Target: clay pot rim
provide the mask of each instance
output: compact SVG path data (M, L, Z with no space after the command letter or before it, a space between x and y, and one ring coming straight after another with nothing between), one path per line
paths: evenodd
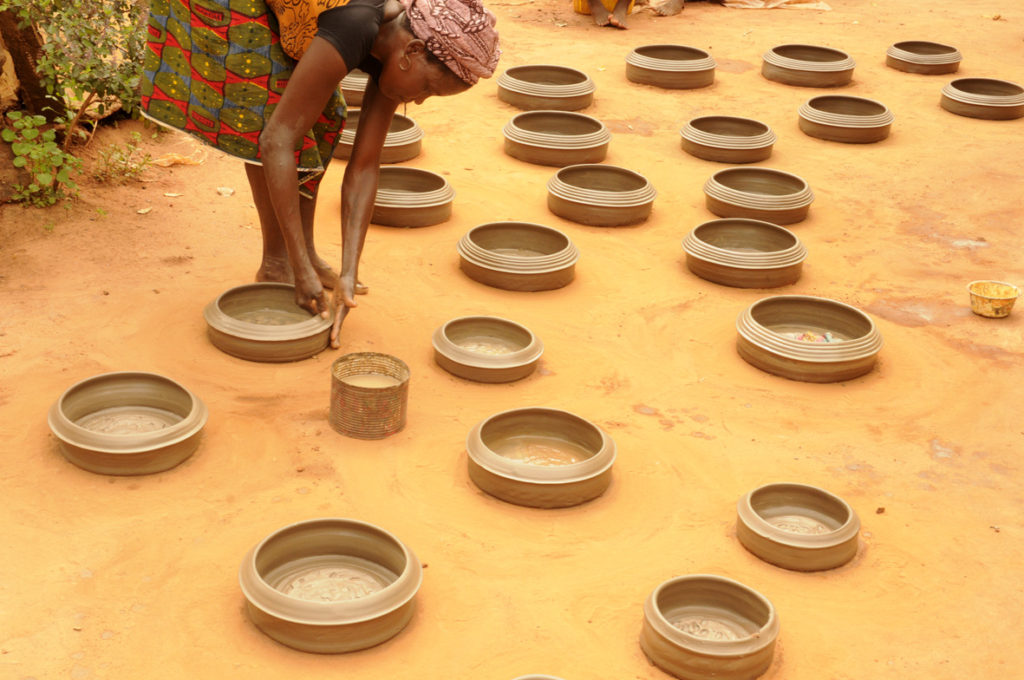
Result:
M681 137L696 144L718 148L743 150L764 148L773 145L777 138L775 134L767 124L750 118L721 115L709 115L692 118L680 131ZM724 134L706 131L700 127L699 123L714 119L725 120L752 124L752 127L758 128L758 132L750 135Z
M635 67L660 72L695 72L713 70L717 64L709 52L700 48L678 44L657 44L643 45L633 49L626 58L627 63ZM699 53L703 55L692 59L668 59L651 56L642 51L656 48L665 48L685 50Z
M917 40L895 42L887 49L886 54L891 58L917 65L942 65L956 63L962 61L962 54L954 47L946 44L929 41ZM915 52L911 47L916 45L925 45L946 48L946 51L939 53L927 53Z
M828 73L845 71L855 68L856 62L845 52L836 48L816 45L797 43L791 43L774 46L762 55L764 61L776 67L797 71ZM779 53L778 50L791 47L809 48L830 54L835 54L839 57L835 60L823 61L813 61L786 57Z
M990 280L987 279L983 280L975 280L967 284L966 288L969 293L982 296L994 300L1004 300L1017 299L1020 295L1020 288L1013 284L1004 281ZM1012 295L1001 297L984 294L972 290L976 284L997 284L1009 287L1014 291Z
M796 234L784 227L766 221L746 218L722 218L698 224L682 242L683 250L689 255L705 262L727 266L734 269L751 270L782 269L801 263L807 258L807 250ZM717 246L701 238L700 231L735 222L743 223L772 231L780 232L793 239L793 244L787 248L774 251L762 251L757 253L739 252Z
M338 517L323 517L294 522L275 530L250 549L239 568L239 581L241 589L248 603L276 619L309 626L332 626L354 624L375 620L403 607L416 595L422 583L422 565L408 546L383 528L360 520ZM255 557L267 543L285 531L316 523L336 523L359 527L374 533L379 533L401 549L406 562L405 567L395 580L380 590L360 598L333 602L319 602L292 597L279 591L264 580L255 565ZM251 583L247 583L247 573L254 578ZM296 609L302 609L307 616L297 614Z
M563 232L552 227L531 222L499 221L480 224L468 231L457 243L457 250L461 256L472 263L500 273L531 275L547 273L564 269L575 265L579 258L579 251L570 238ZM524 227L531 230L549 233L564 240L566 245L556 252L536 257L496 253L476 243L475 236L479 231L500 229L504 227Z
M876 128L885 127L892 124L895 115L881 102L876 100L848 95L828 94L813 97L802 104L798 111L798 115L807 121L815 124L846 128ZM862 115L853 113L834 113L820 108L821 101L827 99L835 99L858 103L873 105L881 108L880 112Z
M737 518L751 531L761 537L778 545L811 551L825 551L847 542L858 535L861 525L859 517L852 507L842 498L820 487L796 482L775 482L761 485L743 495L737 503ZM753 506L752 501L760 493L786 489L800 490L804 495L823 497L832 504L846 512L846 520L837 528L823 534L801 534L785 531L769 523Z
M508 68L499 77L497 81L498 86L515 93L536 97L558 98L589 95L593 93L596 88L590 77L582 71L569 67L552 64L527 64ZM515 73L527 69L537 69L537 68L554 70L579 76L579 82L566 84L545 84L519 78Z
M142 371L115 371L95 375L78 381L66 389L51 406L48 412L47 421L52 433L65 444L95 453L108 454L133 454L146 453L185 441L203 429L208 419L208 410L204 402L193 393L175 380L157 373ZM192 406L187 415L172 425L155 431L126 435L97 432L80 426L65 415L63 407L65 400L74 392L87 387L94 382L115 380L119 379L159 381L168 384L189 398Z
M714 198L745 208L766 211L782 211L809 206L814 201L814 194L806 180L792 173L770 168L756 166L752 167L736 166L717 171L705 183L703 191ZM724 183L722 179L729 175L739 173L773 175L781 175L795 180L802 188L788 194L765 194L736 189Z
M527 146L566 150L595 148L608 143L611 139L611 133L601 121L593 117L577 112L547 109L525 111L514 116L504 127L503 134L507 140ZM565 134L530 130L521 126L523 118L536 117L539 114L583 120L598 125L596 130L581 134Z
M541 340L524 325L502 317L485 315L471 315L453 318L436 329L432 337L433 348L451 361L474 368L499 370L524 366L538 360L544 352L544 346ZM497 322L504 325L512 326L524 332L530 339L526 346L511 353L499 355L485 355L465 349L448 338L447 331L453 324L479 321Z
M993 107L1015 107L1024 104L1024 87L1011 81L988 78L969 77L956 79L946 84L942 90L942 95L963 104ZM962 87L970 82L980 82L996 84L1015 90L1014 94L997 95L979 94Z
M295 287L290 284L271 282L255 282L233 287L222 293L204 308L204 318L207 324L216 331L241 339L265 342L285 342L305 339L323 332L332 325L332 320L310 314L310 319L300 322L278 326L252 323L238 319L229 315L221 309L220 303L228 296L250 289L286 289L293 292Z
M652 202L658 194L650 181L640 173L618 166L602 164L577 164L561 168L549 179L547 187L550 193L564 200L591 206L612 208L619 207L632 208ZM640 188L621 191L612 191L600 189L591 189L572 184L562 179L563 175L575 171L585 169L596 170L603 173L619 175L627 175L641 180L643 184Z

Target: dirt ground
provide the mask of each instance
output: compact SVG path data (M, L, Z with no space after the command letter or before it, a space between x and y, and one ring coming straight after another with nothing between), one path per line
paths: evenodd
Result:
M497 99L495 82L408 110L425 131L423 154L407 164L445 173L458 193L449 222L415 231L371 226L360 274L372 290L345 322L343 349L289 365L253 364L221 354L207 341L201 309L224 289L253 279L261 240L241 163L210 152L201 165L150 169L144 183L87 186L69 211L0 206L0 438L4 443L0 510L5 546L0 564L0 678L119 678L510 678L536 672L566 678L665 679L638 648L643 601L661 581L687 573L720 573L752 586L774 602L782 627L770 679L1022 677L1024 502L1021 480L1024 308L1003 321L971 315L965 285L981 277L1023 283L1024 121L992 122L954 116L937 106L947 76L915 76L886 68L885 47L898 40L925 39L956 45L965 56L958 75L1024 81L1024 11L1006 0L948 2L833 0L834 12L732 10L701 1L674 17L634 14L629 31L599 30L560 1L493 1L505 49L502 65L557 63L586 70L598 85L589 113L614 131L607 162L642 172L659 191L651 219L635 228L589 229L548 213L545 183L554 171L504 156L501 128L517 111ZM409 544L427 568L411 626L390 642L364 652L326 657L293 651L266 637L247 620L236 571L248 548L285 523L321 516L355 517L382 526ZM682 153L677 132L690 117L715 113L751 116L772 125L779 138L768 166L802 175L817 194L808 219L792 227L810 250L801 281L780 291L729 289L698 279L685 269L680 240L708 218L701 185L720 166ZM172 472L118 479L82 471L63 459L46 424L46 410L70 384L103 371L151 370L177 379L205 401L211 414L198 453ZM498 411L532 404L566 408L604 427L619 447L612 486L603 497L577 508L542 511L513 506L481 494L467 478L464 440L472 425ZM777 292L819 295L851 303L873 316L886 342L874 372L852 382L816 385L776 378L741 361L734 348L736 316L754 301ZM735 538L735 501L758 484L788 480L824 486L852 504L863 524L856 560L834 571L806 574L777 569L746 552ZM841 91L881 100L896 114L891 137L877 145L847 146L806 137L797 127L797 107L818 92L765 81L758 72L764 50L791 41L843 48L858 61L853 83ZM519 294L485 287L460 274L455 243L473 225L503 219L534 221L565 230L581 250L576 282L558 291ZM327 424L330 362L345 351L388 351L412 367L408 427L388 440L367 442L340 437ZM451 317L494 312L529 326L547 345L540 370L519 384L481 386L451 377L432 362L431 332ZM714 86L697 91L664 91L626 81L623 60L638 45L670 42L707 48L719 63ZM344 163L335 160L326 180L318 216L318 247L331 262L340 259L338 190ZM171 133L145 142L153 155L196 151L189 139ZM103 132L93 145L121 142L136 123Z

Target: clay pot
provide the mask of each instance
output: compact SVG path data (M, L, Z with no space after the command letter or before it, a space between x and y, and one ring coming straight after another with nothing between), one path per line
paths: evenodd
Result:
M467 276L481 283L503 289L521 291L538 291L562 288L573 280L579 251L566 234L556 229L539 224L522 222L494 222L480 225L467 232L457 244L460 260L460 267Z
M763 560L784 568L799 571L819 571L838 567L850 561L857 553L860 524L858 516L846 502L825 490L809 485L793 483L772 483L757 488L742 496L737 505L737 537L745 548Z
M841 50L819 46L800 44L787 44L774 47L763 55L762 74L767 79L790 85L809 87L834 87L848 84L852 79L855 62L850 56Z
M716 63L709 53L699 48L670 44L658 44L637 47L626 58L626 78L634 82L672 89L690 89L706 87L714 83Z
M392 118L381 152L380 163L387 164L404 162L421 154L423 131L413 119L396 112ZM361 113L359 109L349 109L346 123L332 157L345 160L350 158L355 140Z
M581 164L562 168L548 181L548 208L556 215L575 222L592 226L624 226L645 221L649 217L657 192L645 177L628 169L614 166L597 164Z
M1016 301L1020 294L1019 288L1009 283L987 280L978 280L970 283L967 288L969 293L972 312L983 317L994 318L1003 318L1009 316Z
M267 536L246 555L239 570L239 583L246 599L249 618L260 630L278 642L303 651L322 653L350 652L379 644L398 634L409 623L414 607L414 599L422 580L422 566L409 548L391 534L371 524L350 519L320 518L288 525Z
M288 284L263 282L243 285L228 290L206 306L204 315L208 328L208 337L217 348L226 353L246 360L262 362L285 362L301 360L317 354L327 347L332 321L313 315L296 304L294 286Z
M611 135L601 121L583 114L561 111L533 111L519 114L512 118L503 130L505 141L505 153L515 158L531 163L561 167L576 164L601 162L606 156Z
M780 226L764 221L736 218L708 221L693 229L683 241L687 266L697 276L719 284L743 288L771 288L795 283L800 277L807 250L794 233Z
M871 318L856 308L831 299L797 295L784 295L765 298L756 302L739 315L736 323L738 332L737 351L743 359L761 370L790 379L811 382L833 382L853 379L872 370L883 341Z
M769 126L753 119L728 116L705 116L692 119L680 131L682 149L693 156L706 160L728 163L749 163L764 160L771 156L776 136Z
M364 72L357 69L352 69L341 81L342 94L347 107L357 107L361 106L367 84L369 80L369 75Z
M467 316L450 320L435 331L432 338L435 362L452 375L477 382L492 383L512 382L528 376L533 372L544 350L543 344L528 328L509 320L492 316Z
M658 586L644 603L644 620L640 638L641 647L650 660L661 669L679 678L687 680L749 680L762 674L770 667L779 630L779 621L772 603L758 592L734 580L716 575L696 574L673 578Z
M737 217L761 220L780 225L795 223L806 218L815 196L806 181L794 174L768 168L754 167L736 167L718 171L708 179L704 186L706 197L706 208L719 217Z
M1024 87L1009 81L981 78L962 78L954 80L943 87L940 102L941 107L957 115L990 120L1006 120L1024 117Z
M527 675L516 678L513 680L563 680L555 676L532 674L531 675Z
M597 426L574 414L556 409L536 407L509 410L492 415L474 427L467 437L468 467L470 479L483 491L502 500L519 505L544 508L573 506L599 497L609 487L616 450L614 442Z
M813 97L799 108L799 128L810 136L832 141L851 143L870 143L879 141L888 137L894 117L891 111L881 102L860 97L835 95Z
M592 103L595 87L590 77L581 71L563 66L541 64L520 66L507 69L498 79L498 99L524 110L553 110L576 111L587 107Z
M394 356L375 352L359 352L344 355L333 362L331 368L331 388L329 422L334 430L346 436L361 439L382 439L399 431L406 425L410 370L406 363Z
M140 475L160 472L175 467L193 454L198 445L209 412L203 402L180 384L161 375L144 372L113 372L92 377L78 382L65 391L48 411L48 423L64 456L75 465L91 472L114 475Z
M450 219L455 192L443 176L429 171L407 167L384 166L380 168L379 182L371 220L374 224L397 227L422 227L440 223Z
M930 75L957 72L962 56L956 48L945 44L923 41L903 41L891 45L886 52L886 65L892 68L906 72Z

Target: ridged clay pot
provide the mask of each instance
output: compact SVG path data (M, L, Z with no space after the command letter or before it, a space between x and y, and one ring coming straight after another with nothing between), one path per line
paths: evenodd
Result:
M414 158L421 153L423 131L412 118L396 113L393 117L381 151L380 162L384 164L400 163ZM346 124L332 157L348 161L352 153L361 113L359 109L349 109Z
M575 275L575 265L579 257L579 251L566 234L556 229L539 224L523 222L494 222L480 225L467 232L457 244L461 269L467 276L483 284L502 289L520 291L539 291L561 288L571 282Z
M440 223L450 219L455 192L443 176L426 170L407 167L385 166L380 168L379 182L371 220L374 224L397 227L422 227Z
M574 111L586 108L593 102L595 86L589 76L581 71L563 66L541 64L520 66L507 69L498 79L498 99L524 110L555 110Z
M883 140L889 136L894 117L891 111L881 102L859 97L839 95L825 95L812 98L803 104L798 110L800 130L810 136L827 140L848 143L871 143Z
M710 221L697 226L688 234L683 243L688 268L699 277L723 285L744 288L771 288L795 283L800 277L807 251L796 235L783 227L764 221L739 218L730 218Z
M611 134L602 122L585 114L555 110L524 112L513 117L503 130L505 140L504 149L506 154L529 163L561 167L575 164L600 162L606 157Z
M626 58L626 78L634 82L672 89L692 89L710 86L714 81L716 64L711 55L704 50L689 46L669 44L657 44L637 47Z
M787 569L802 571L818 571L836 568L850 561L857 552L860 521L853 509L842 499L821 488L797 483L773 483L758 487L741 497L737 505L737 537L744 547L762 560Z
M649 217L657 192L648 180L638 173L616 166L597 164L581 164L561 168L548 182L548 207L551 212L566 219L585 225L606 227L630 225L645 221Z
M221 351L246 360L271 363L297 361L315 355L327 347L332 321L313 315L296 304L294 286L281 283L261 282L231 288L209 303L204 310L210 341Z
M610 483L616 448L610 437L595 425L574 414L558 409L533 407L509 410L492 415L474 427L467 437L468 469L470 479L484 492L507 502L530 507L549 508L574 506L591 500L603 494Z
M816 383L845 381L861 376L872 370L882 345L882 338L871 318L852 306L826 298L796 295L783 295L761 299L742 312L737 319L737 351L744 360L761 370L790 379ZM832 335L833 342L808 342L795 337L806 333Z
M248 616L260 630L278 642L303 651L321 653L349 652L377 645L398 634L408 623L413 613L414 599L422 580L422 566L411 550L391 534L371 524L351 519L321 518L288 525L267 536L244 557L239 572L240 587L247 601Z
M650 660L661 669L683 680L750 680L764 673L771 665L779 629L779 621L772 603L758 592L734 580L721 576L706 574L696 574L673 578L659 585L645 601L643 625L640 638L641 647Z
M159 472L175 467L193 454L198 445L208 414L205 404L182 385L159 374L126 371L103 374L80 381L65 391L48 411L48 424L57 440L60 451L72 463L91 472L113 475L141 475Z
M776 136L769 126L757 120L742 117L724 116L705 116L691 119L680 131L682 149L693 156L706 160L727 163L749 163L764 160L771 156Z
M543 343L526 327L504 318L492 316L468 316L451 319L433 332L432 343L436 363L451 374L469 380L486 383L499 383L515 381L526 377L534 371L544 350Z
M815 197L806 181L794 174L768 168L754 167L737 167L724 169L715 173L705 182L706 208L719 217L737 217L761 220L780 225L791 224L804 220Z
M1010 81L981 78L963 78L954 80L943 87L940 102L941 107L955 114L968 117L991 120L1006 120L1024 117L1024 87Z
M367 84L369 80L369 75L362 71L357 69L353 69L342 79L341 83L342 93L347 107L357 107L361 106Z
M957 71L962 57L959 51L954 47L939 43L924 41L905 41L895 43L886 50L886 65L901 71L929 75L952 73Z
M851 82L856 62L843 51L827 47L802 44L787 44L774 47L763 55L762 74L766 79L790 85L808 87L837 87Z

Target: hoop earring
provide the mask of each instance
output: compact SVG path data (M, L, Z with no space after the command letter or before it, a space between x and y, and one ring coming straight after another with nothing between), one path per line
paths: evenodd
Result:
M408 71L411 66L411 62L408 56L403 54L399 62L399 66L400 70L404 71ZM405 59L405 65L402 64L401 59Z

